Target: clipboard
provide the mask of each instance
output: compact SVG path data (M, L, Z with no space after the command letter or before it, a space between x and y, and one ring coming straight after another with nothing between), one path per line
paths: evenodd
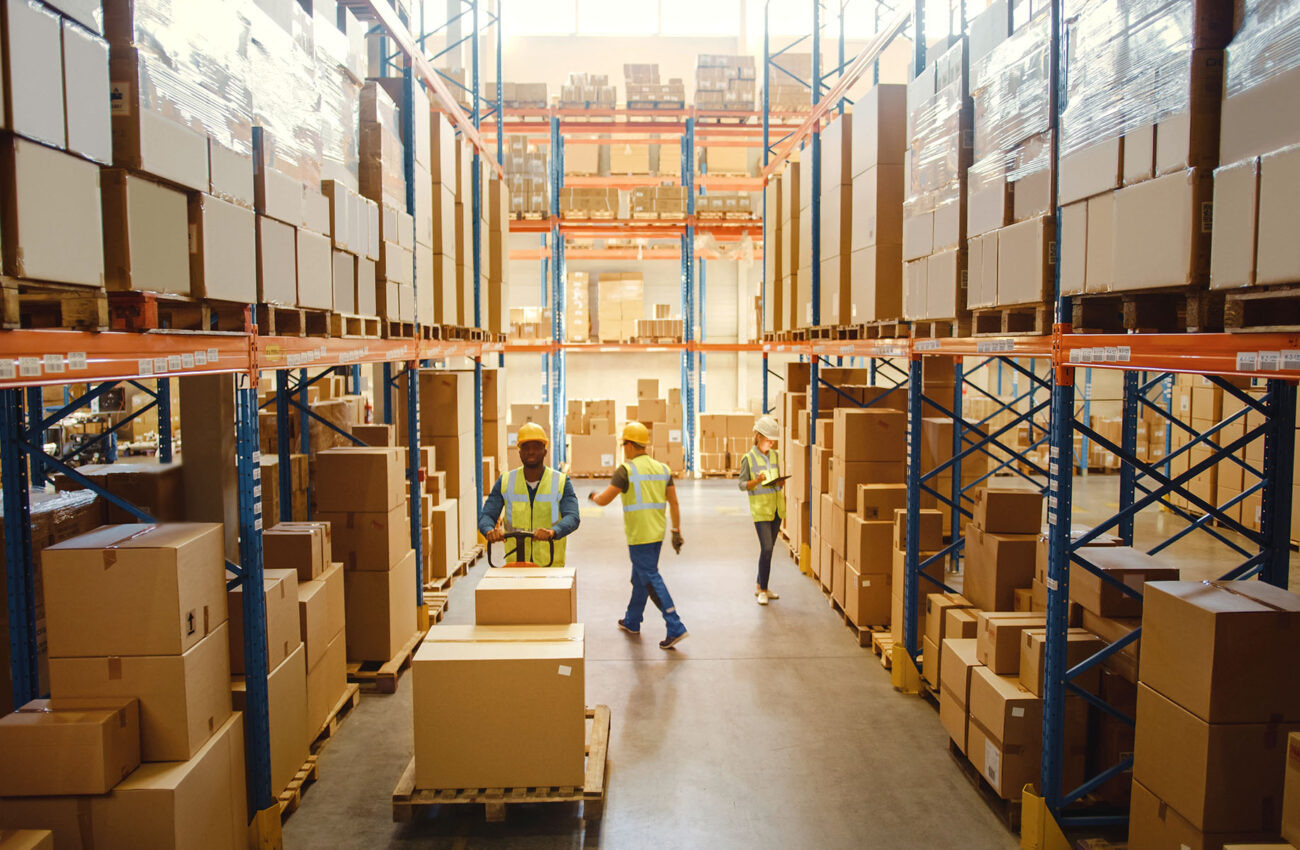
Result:
M764 482L759 486L770 487L788 480L791 476L787 474L772 479L772 480Z

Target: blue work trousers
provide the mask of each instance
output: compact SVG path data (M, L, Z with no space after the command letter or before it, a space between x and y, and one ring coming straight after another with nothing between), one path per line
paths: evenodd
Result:
M647 599L653 598L663 614L667 628L667 635L671 637L681 634L685 629L658 568L658 564L662 541L653 543L628 545L632 567L632 592L624 623L629 629L636 631L640 628Z

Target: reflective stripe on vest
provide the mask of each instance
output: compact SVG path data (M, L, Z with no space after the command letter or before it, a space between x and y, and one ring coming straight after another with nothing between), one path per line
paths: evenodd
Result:
M775 487L759 486L748 492L748 502L752 519L756 522L766 522L778 517L783 517L785 512L784 499L780 489ZM780 451L775 449L765 456L754 446L745 457L748 462L751 478L760 480L769 471L779 473L780 465Z
M564 474L547 467L538 483L537 490L530 501L526 480L518 467L503 474L499 481L499 487L506 506L504 513L506 530L530 532L540 527L554 527L560 518L560 503L567 478ZM553 559L549 563L545 562L552 550L549 544L532 541L526 542L522 553L515 549L507 560L537 562L536 553L543 561L540 566L564 566L566 546L564 538L555 538Z
M671 475L669 468L647 455L642 455L623 464L629 479L628 489L622 495L625 528L628 544L635 545L662 541L667 527L665 513L667 505L666 494Z

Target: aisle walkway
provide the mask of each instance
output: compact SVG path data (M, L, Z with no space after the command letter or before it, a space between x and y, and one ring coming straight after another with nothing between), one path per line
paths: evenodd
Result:
M321 755L321 778L285 826L287 848L411 847L607 848L1016 848L1017 842L993 816L953 765L936 711L922 700L896 694L874 654L858 647L812 580L801 576L783 550L774 561L772 585L783 597L764 609L752 597L757 540L742 497L732 481L685 482L681 487L686 545L680 557L665 546L663 573L691 635L674 653L657 649L664 625L655 613L637 639L614 627L627 604L629 569L618 503L602 510L584 501L593 482L577 481L584 523L568 547L568 562L579 567L579 615L587 627L587 703L611 706L610 786L603 823L584 832L572 810L511 810L506 824L484 824L481 807L445 812L436 820L408 825L391 823L390 793L411 754L410 681L406 673L393 697L366 696ZM486 563L454 585L448 623L472 623L473 589Z

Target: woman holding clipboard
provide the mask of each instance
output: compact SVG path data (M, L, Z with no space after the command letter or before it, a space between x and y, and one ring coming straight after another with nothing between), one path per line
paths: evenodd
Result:
M780 596L768 588L769 576L773 550L784 514L784 500L781 489L788 476L782 475L780 452L775 446L780 433L780 426L772 416L763 416L756 423L754 429L754 447L741 458L739 470L739 488L748 494L750 512L754 521L760 544L757 582L755 594L759 605L766 605Z

